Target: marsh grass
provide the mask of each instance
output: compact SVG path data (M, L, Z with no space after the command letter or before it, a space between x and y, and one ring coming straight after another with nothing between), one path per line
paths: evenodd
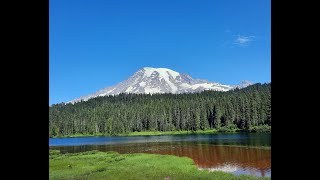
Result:
M53 136L50 138L61 138L80 137L84 137L103 136L148 136L167 135L177 135L196 134L213 134L219 132L215 129L210 129L206 130L190 131L147 131L135 132L131 132L119 134L111 134L113 135L100 133L92 134L77 134L61 136Z
M61 138L80 137L84 137L105 136L151 136L172 135L178 135L199 134L214 134L223 132L228 133L249 132L271 132L271 126L266 125L263 125L259 126L254 126L247 130L242 130L234 126L225 127L221 127L217 129L211 129L192 131L185 131L187 130L181 131L151 131L131 132L119 134L105 134L101 133L89 134L77 134L61 136L53 136L50 138Z
M246 175L237 176L229 173L221 172L210 172L206 170L201 171L197 169L192 159L185 157L180 157L169 155L145 154L140 153L134 154L120 154L116 152L108 152L90 151L81 153L67 154L60 154L56 151L49 150L49 179L119 179L144 180L151 179L156 180L171 179L169 180L178 179L231 179L229 180L238 179L271 179L267 178L257 177Z
M149 136L166 135L178 135L195 134L213 134L219 132L215 129L209 129L207 130L189 131L148 131L136 132L132 132L124 134L119 134L119 136Z

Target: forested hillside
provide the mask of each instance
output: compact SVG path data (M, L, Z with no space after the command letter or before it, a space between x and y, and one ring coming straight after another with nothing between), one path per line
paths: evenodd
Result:
M237 89L225 92L205 91L201 93L189 94L122 94L115 96L107 96L94 98L89 100L73 104L56 104L49 107L49 136L59 136L75 134L89 134L100 133L112 135L138 131L147 131L151 130L162 131L187 130L193 131L214 128L218 129L222 127L231 128L249 129L254 126L263 125L271 125L271 83L263 84L258 83L243 89Z

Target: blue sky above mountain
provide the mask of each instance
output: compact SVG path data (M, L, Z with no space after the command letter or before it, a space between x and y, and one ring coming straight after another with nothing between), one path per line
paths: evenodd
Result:
M270 0L249 0L239 1L235 0L215 1L177 0L173 1L165 0L146 1L112 0L108 1L100 0L55 0L49 2L49 104L65 102L96 91L103 88L114 85L124 80L143 67L165 67L181 73L189 73L193 78L228 84L236 84L243 80L249 80L253 82L271 82L270 23Z

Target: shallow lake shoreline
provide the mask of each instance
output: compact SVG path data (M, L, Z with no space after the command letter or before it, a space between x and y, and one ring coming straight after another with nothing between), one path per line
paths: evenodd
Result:
M248 132L252 132L254 133L255 131L241 130L242 129L223 130L223 131L215 129L211 129L207 130L189 131L150 131L132 132L123 134L111 135L101 133L91 134L79 134L60 136L53 136L48 138L63 138L82 137L94 137L105 136L109 137L126 136L152 136L171 135L182 135L201 134L208 134L227 133L231 133ZM265 132L270 133L271 131L271 126L270 129L268 129L261 131L257 131L258 132Z
M110 152L90 151L81 153L61 154L56 150L49 150L49 179L67 179L71 178L74 179L80 178L85 179L106 179L104 178L113 179L124 179L128 177L132 179L200 179L259 179L271 179L268 177L258 177L250 175L240 175L238 176L230 173L217 171L213 172L210 172L206 170L199 170L191 158L183 157L179 157L171 155L163 155L139 153L129 154L120 154L116 152Z
M135 154L139 153L169 155L173 155L179 157L187 157L192 159L198 168L213 171L221 170L228 173L235 175L245 174L266 177L270 177L271 173L271 150L270 133L216 133L214 134L193 135L195 134L183 135L149 136L127 136L113 137L103 136L99 137L59 138L55 138L49 139L49 150L59 150L61 154L65 154L84 153L96 150L102 152L116 152L122 154Z

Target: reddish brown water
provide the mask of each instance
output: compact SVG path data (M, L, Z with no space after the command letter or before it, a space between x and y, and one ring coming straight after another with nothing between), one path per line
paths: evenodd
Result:
M250 174L258 176L265 176L270 177L271 173L271 150L264 148L231 146L227 146L208 144L198 144L182 142L163 142L159 143L135 143L111 145L96 145L74 146L66 146L54 147L54 149L60 149L62 153L69 152L79 152L91 150L110 151L115 151L121 153L148 153L179 156L181 157L185 156L191 158L200 169L207 169L211 171L220 170L237 174Z

